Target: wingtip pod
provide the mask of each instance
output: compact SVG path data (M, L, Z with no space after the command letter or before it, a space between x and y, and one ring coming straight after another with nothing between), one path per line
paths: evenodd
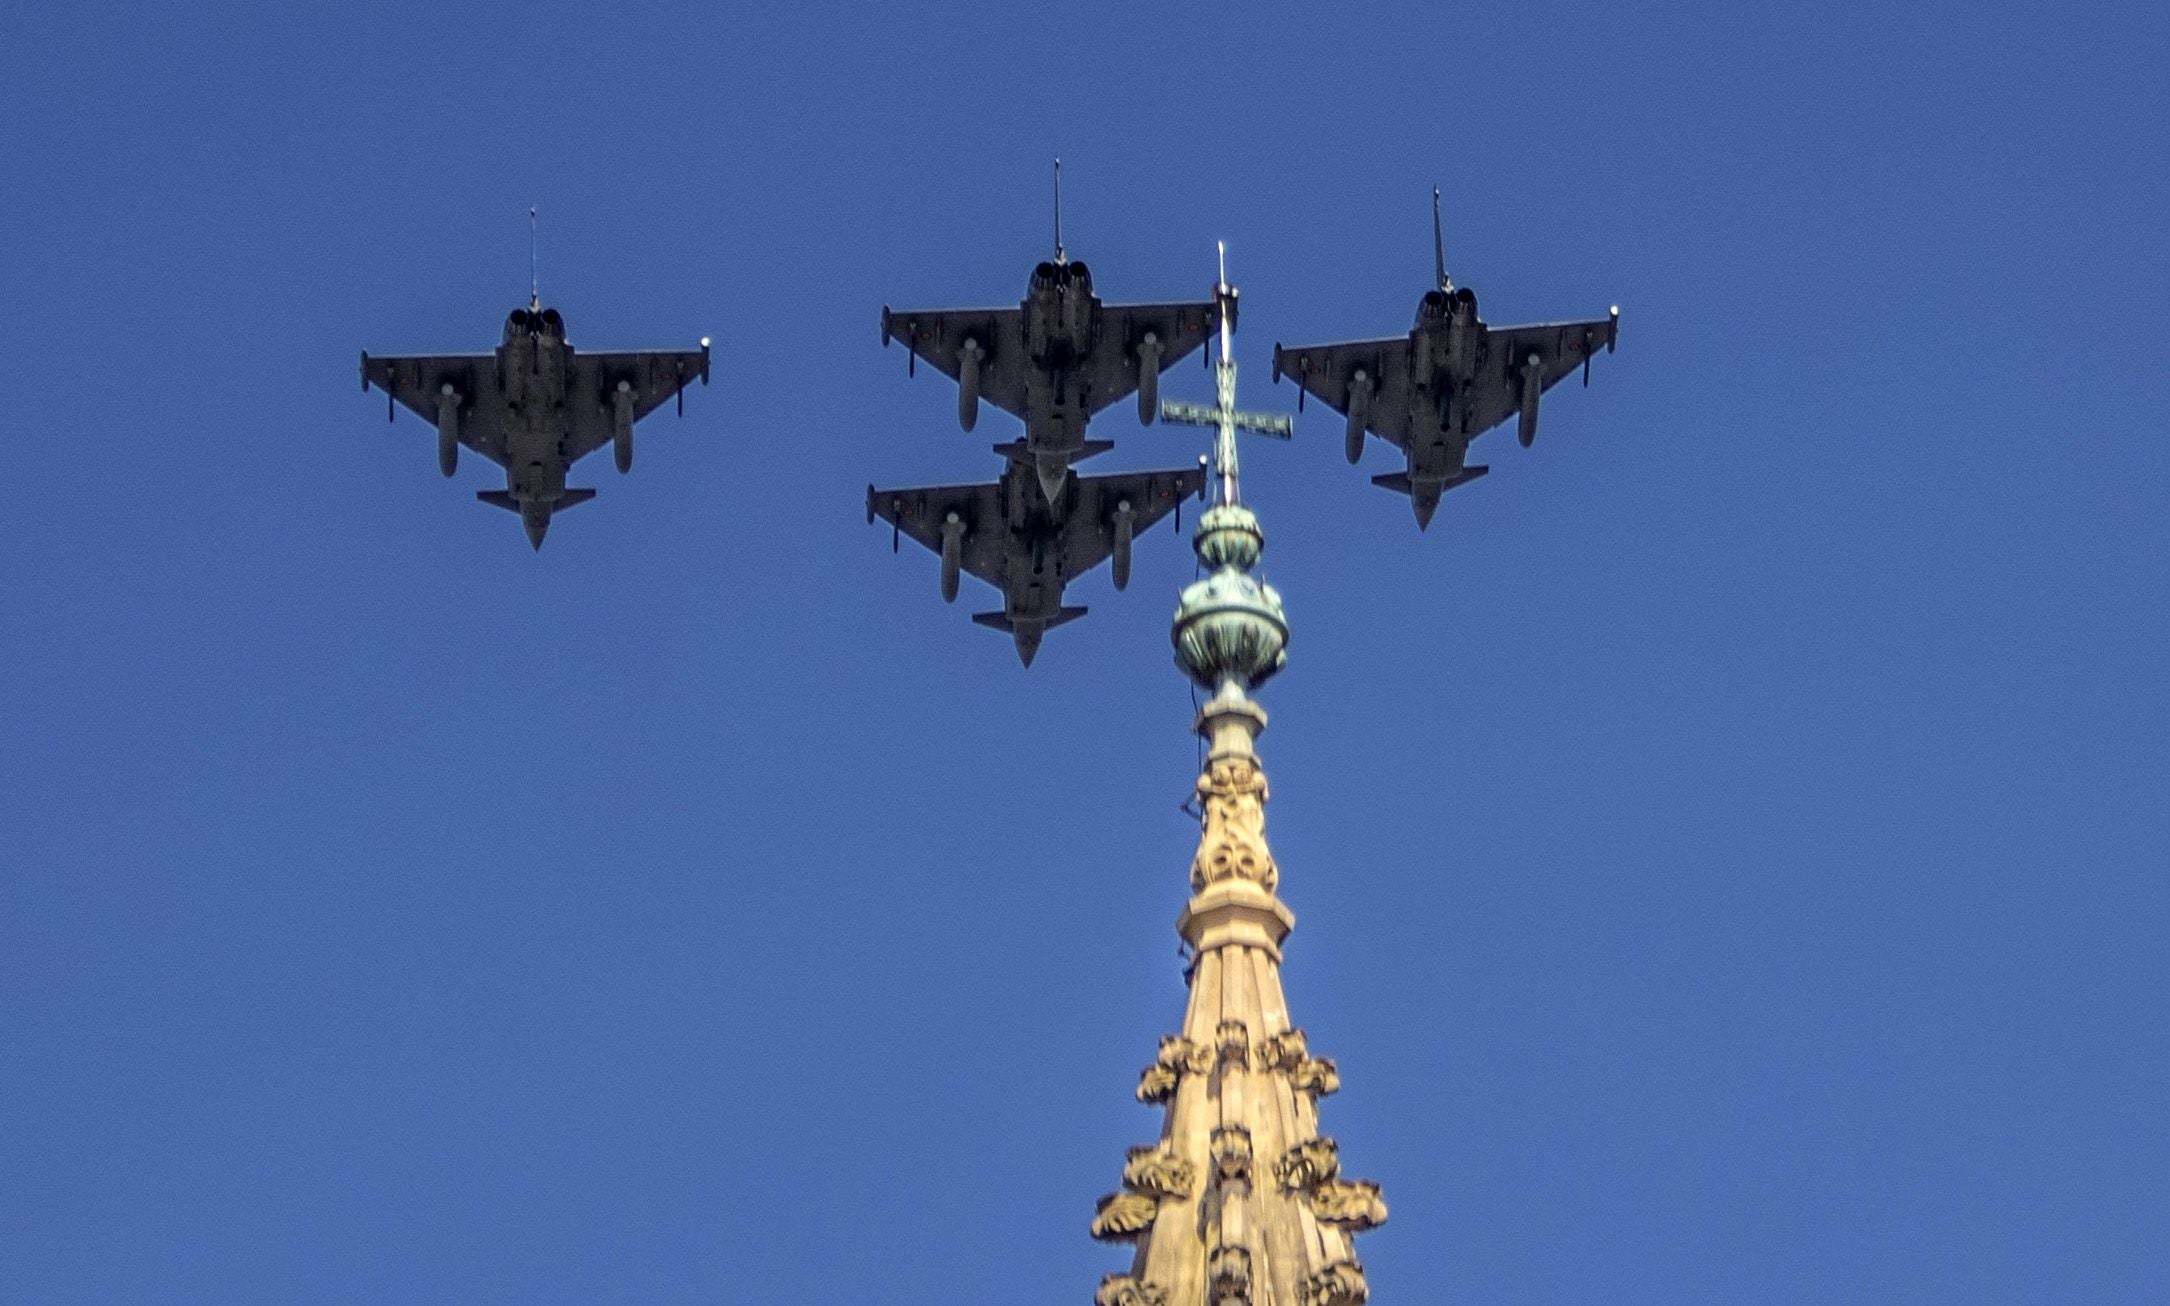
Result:
M370 386L369 367L370 359L367 351L363 350L360 354L360 382L362 391L366 393Z
M901 500L892 499L888 519L892 527L892 554L901 552L901 525L902 519ZM867 488L866 515L868 524L872 526L880 512L878 505L881 492L870 482Z
M1607 342L1607 352L1612 354L1616 349L1620 316L1620 306L1615 304L1610 307L1609 313L1611 324Z

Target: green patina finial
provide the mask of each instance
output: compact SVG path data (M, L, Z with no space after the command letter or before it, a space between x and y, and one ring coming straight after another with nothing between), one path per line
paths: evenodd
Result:
M1194 548L1202 564L1215 568L1229 565L1246 572L1256 566L1263 549L1263 531L1256 514L1242 504L1216 504L1203 514L1194 533Z
M1288 627L1280 596L1273 588L1234 566L1224 566L1184 589L1172 629L1177 663L1199 686L1218 693L1230 680L1243 690L1262 684L1285 665Z
M1263 552L1264 536L1257 515L1241 503L1236 435L1241 430L1288 439L1293 433L1288 416L1244 413L1235 408L1236 367L1231 350L1236 294L1223 275L1214 292L1220 308L1220 357L1216 365L1217 404L1212 407L1167 400L1162 406L1162 420L1216 427L1215 471L1219 486L1218 502L1201 516L1193 543L1201 563L1214 571L1183 590L1172 633L1178 665L1199 685L1218 694L1232 683L1239 693L1262 683L1285 665L1288 625L1278 592L1250 574Z

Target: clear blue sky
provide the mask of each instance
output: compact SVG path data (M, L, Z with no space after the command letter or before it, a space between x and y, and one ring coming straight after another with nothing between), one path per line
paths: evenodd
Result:
M935 560L862 523L863 486L991 477L1007 418L959 433L951 388L877 345L879 306L1013 303L1048 244L1047 159L1065 157L1068 240L1111 300L1203 294L1218 238L1244 291L1244 400L1293 407L1266 367L1272 342L1401 333L1429 279L1428 188L1445 188L1449 265L1497 324L1625 310L1620 351L1550 398L1536 448L1487 436L1488 480L1449 496L1430 532L1340 455L1339 421L1316 406L1245 465L1295 627L1291 669L1265 693L1295 1014L1346 1081L1324 1111L1351 1173L1383 1182L1394 1218L1361 1245L1378 1302L2145 1301L2170 1294L2170 685L2165 19L2160 5L1243 5L14 6L0 59L0 346L10 481L0 549L0 1300L11 1302L1081 1302L1127 1255L1086 1237L1093 1203L1158 1120L1130 1090L1183 1003L1173 929L1195 830L1179 811L1196 759L1165 624L1192 560L1167 529L1143 540L1129 593L1093 575L1032 669L936 595ZM715 336L714 384L647 424L631 478L593 459L573 479L602 489L531 554L478 458L440 481L428 426L358 391L357 352L485 350L526 290L528 205L542 206L542 288L585 348L682 347ZM1203 441L1116 410L1099 470L1188 464ZM1194 365L1166 393L1209 396Z

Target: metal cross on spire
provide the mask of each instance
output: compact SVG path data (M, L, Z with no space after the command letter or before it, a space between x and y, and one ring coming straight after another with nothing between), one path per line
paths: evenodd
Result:
M1219 242L1219 278L1213 291L1219 311L1220 356L1215 366L1218 403L1211 407L1179 400L1163 400L1159 416L1164 421L1217 428L1215 462L1220 504L1240 504L1239 463L1236 434L1240 430L1285 440L1293 438L1293 420L1288 415L1244 412L1235 408L1236 364L1232 356L1232 335L1239 292L1225 280L1225 242Z

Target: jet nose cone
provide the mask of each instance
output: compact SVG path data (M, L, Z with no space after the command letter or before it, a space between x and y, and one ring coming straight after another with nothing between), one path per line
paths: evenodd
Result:
M1028 632L1022 629L1014 631L1014 638L1018 654L1023 665L1028 668L1032 665L1041 641L1040 633L1036 631Z
M533 549L539 552L547 532L549 522L547 517L538 515L527 518L525 522L526 533Z
M1420 493L1412 494L1411 499L1413 509L1420 531L1427 529L1439 504L1439 495L1435 492L1428 495Z

